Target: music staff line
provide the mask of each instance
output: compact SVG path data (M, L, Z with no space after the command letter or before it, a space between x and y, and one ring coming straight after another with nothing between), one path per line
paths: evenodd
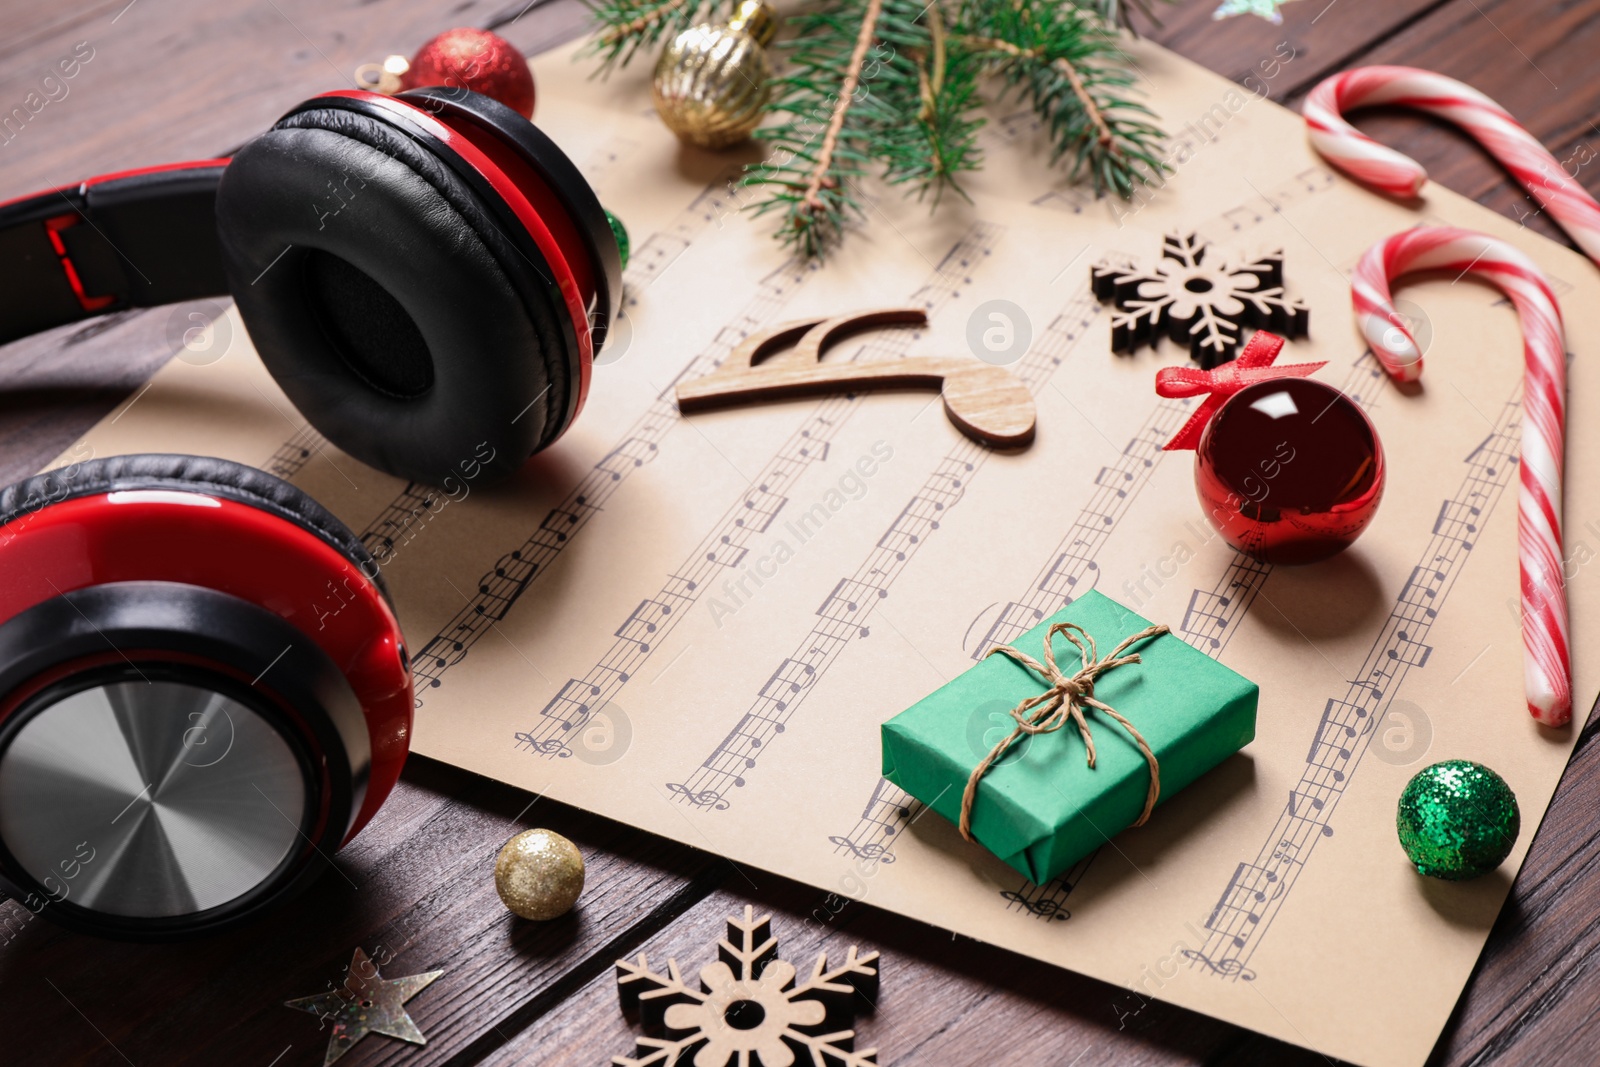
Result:
M1211 594L1194 589L1178 635L1213 658L1219 655L1229 635L1237 629L1237 622L1247 614L1271 567L1236 550ZM1372 407L1388 379L1369 350L1365 351L1354 363L1343 387L1364 409ZM1030 909L1033 914L1048 918L1058 913L1049 909L1052 904L1061 911L1065 911L1065 897L1076 883L1077 879L1056 879L1047 891L1033 887L1025 881L1015 893L1032 895L1033 902L1045 911ZM1033 621L1019 619L1020 627L1009 635L997 634L998 643L1010 643L1018 635L1059 608L1051 607ZM1230 613L1224 616L1197 610L1197 597L1212 597L1217 603L1217 610ZM1199 616L1205 616L1210 630L1191 634L1190 627ZM1212 638L1211 631L1221 632L1221 638ZM1162 443L1171 435L1163 432ZM1175 420L1168 418L1165 422L1177 424Z
M1147 484L1166 440L1182 425L1188 403L1159 405L1124 448L1120 459L1096 473L1094 494L1021 598L1007 603L969 652L977 660L996 644L1006 644L1073 599L1096 587L1099 571L1096 557L1139 491ZM1202 224L1199 231L1208 236L1222 227L1237 233L1259 225L1291 204L1331 189L1336 181L1332 172L1317 165L1300 173L1290 182L1265 196L1254 197ZM905 811L913 799L880 777L861 817L848 834L828 837L836 852L848 849L860 856L865 848L892 860L890 840L905 824L875 813ZM1041 887L1023 879L1017 889L999 892L1010 910L1018 908L1048 921L1071 916L1064 902L1083 874L1070 871ZM1359 382L1368 363L1372 374L1382 377L1368 352L1358 361L1347 385L1363 395ZM1049 193L1034 202L1046 206ZM1085 871L1096 853L1082 861Z
M817 405L680 566L670 573L659 590L639 604L613 633L614 642L582 678L570 678L542 710L533 729L515 734L517 746L545 756L570 756L566 741L628 683L718 576L732 572L745 558L751 540L767 531L789 500L789 494L810 466L826 459L831 442L861 402L861 393L829 397ZM931 319L972 283L971 270L991 253L1001 231L981 223L961 238L910 300L921 304ZM898 359L920 335L922 331L902 330L878 334L858 349L855 359Z
M641 294L691 245L694 239L724 213L728 197L726 174L715 179L663 230L649 236L631 256L624 278L624 309L636 307ZM412 482L405 485L359 534L361 541L381 567L391 562L399 546L415 538L424 526L449 503L449 494L428 485ZM596 154L608 166L616 161L616 152L610 144ZM661 405L659 396L642 421L649 421Z
M739 172L734 167L720 173L666 229L645 239L636 250L621 284L627 308L637 306L638 296L685 250L704 226L723 214L719 204L716 212L698 211L698 206L712 198ZM422 514L429 514L438 503L437 494L429 494L427 487L410 483L362 533L362 543L371 550L370 534L375 530L401 531ZM314 453L327 444L325 436L305 425L279 446L260 467L288 482L301 472ZM625 138L614 138L592 154L585 171L590 185L598 189L624 151L636 146ZM698 219L700 226L684 226L691 219ZM381 533L371 538L381 545Z
M1125 446L1117 462L1098 471L1093 494L1023 596L1003 607L971 654L980 660L989 648L1014 641L1016 637L1071 600L1094 588L1099 572L1094 558L1134 499L1152 475L1164 443L1185 419L1188 402L1161 402ZM837 852L847 850L861 858L893 862L892 839L907 823L913 799L885 779L879 779L860 819L847 834L828 837ZM1040 887L1023 880L1016 889L1000 892L1009 910L1019 909L1050 922L1071 917L1064 900L1093 859L1093 854L1067 873Z
M867 624L878 602L888 596L890 587L963 496L989 450L965 438L940 460L923 484L850 576L841 578L816 611L817 621L793 653L778 665L732 730L684 781L668 783L666 788L679 800L697 808L726 809L729 790L743 787L758 757L785 728L816 683L854 640L870 635ZM1014 369L1031 392L1037 394L1102 309L1086 286L1073 296Z
M661 442L679 420L673 389L680 379L710 372L743 339L775 317L815 268L790 261L767 276L745 308L662 389L645 413L629 428L622 440L589 471L559 505L551 510L520 546L501 556L493 568L485 573L458 613L413 655L413 674L419 708L427 691L440 685L445 671L463 660L472 646L497 621L503 620L515 602L585 527L627 477L657 456ZM714 204L701 198L696 209L708 220L717 216Z
M1210 590L1193 590L1178 630L1179 636L1196 648L1218 658L1250 608L1271 570L1271 566L1236 550L1223 573ZM1356 361L1341 388L1364 410L1370 411L1387 386L1388 377L1370 350L1366 350Z
M307 424L295 432L290 438L277 448L262 465L268 472L286 480L292 480L304 467L314 452L319 451L327 441L315 430Z
M1181 426L1191 410L1192 400L1159 403L1113 463L1101 467L1095 477L1092 495L1020 599L1007 602L970 652L972 660L980 660L996 645L1007 644L1073 600L1096 587L1100 570L1095 558L1152 475L1162 455L1162 446Z
M1521 385L1502 408L1493 431L1464 459L1468 470L1456 492L1442 501L1423 552L1363 662L1358 678L1350 681L1344 693L1326 700L1300 776L1275 824L1253 860L1240 862L1205 923L1208 934L1203 948L1186 952L1194 964L1222 977L1253 979L1248 963L1284 903L1317 841L1333 835L1330 816L1370 743L1377 722L1412 668L1425 667L1431 654L1427 636L1520 460Z

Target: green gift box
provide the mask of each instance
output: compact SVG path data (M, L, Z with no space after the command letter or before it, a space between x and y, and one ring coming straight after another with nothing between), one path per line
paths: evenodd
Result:
M980 777L970 814L972 837L1036 885L1055 877L1137 820L1144 811L1151 779L1147 758L1125 728L1100 709L1085 705L1083 713L1096 747L1095 767L1087 766L1084 740L1070 719L1059 730L1022 736ZM1093 680L1093 697L1121 714L1142 734L1159 765L1161 803L1254 739L1258 686L1167 632L1138 642L1123 654L1138 653L1140 661L1107 668ZM1053 683L1007 655L996 653L882 725L883 777L958 825L966 786L975 768L1016 725L1009 712L1023 700L1046 693ZM1018 638L1011 647L1042 663L1046 637L1055 623L1074 623L1095 640L1098 658L1107 659L1120 642L1150 627L1148 620L1093 590ZM1069 679L1083 667L1080 650L1059 632L1051 642L1060 671Z

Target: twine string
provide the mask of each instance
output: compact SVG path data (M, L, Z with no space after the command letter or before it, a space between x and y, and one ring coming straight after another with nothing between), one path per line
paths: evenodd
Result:
M1147 820L1160 794L1159 764L1147 741L1130 721L1093 695L1097 677L1115 667L1142 662L1139 654L1126 651L1140 641L1171 632L1167 625L1153 625L1121 641L1104 659L1099 659L1095 639L1076 623L1064 622L1052 625L1045 636L1043 664L1014 646L1000 645L991 648L985 657L1003 653L1046 682L1048 689L1021 701L1009 712L1016 725L1009 735L997 743L970 774L963 794L959 825L961 835L971 842L971 813L980 780L1022 736L1051 733L1073 722L1085 744L1088 768L1095 768L1096 746L1083 710L1090 706L1108 715L1122 727L1136 744L1149 766L1150 779L1143 811L1132 826L1140 826ZM1058 666L1052 641L1059 632L1080 651L1080 669L1068 677Z

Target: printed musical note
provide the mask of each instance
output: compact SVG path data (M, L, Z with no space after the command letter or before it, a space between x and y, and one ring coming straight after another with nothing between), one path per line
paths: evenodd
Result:
M1258 975L1236 958L1226 958L1215 960L1199 951L1185 948L1182 953L1185 958L1205 967L1212 973L1221 977L1238 978L1247 981L1254 981Z
M837 846L836 850L843 849L850 851L858 858L892 864L896 859L889 847L879 842L859 844L846 837L831 834L827 840Z
M1442 504L1433 528L1435 534L1460 541L1467 550L1471 549L1478 530L1477 522L1482 513L1479 507L1447 499Z
M286 480L292 480L303 468L314 452L320 450L325 441L320 434L308 425L298 430L282 445L277 448L263 466L271 473Z
M628 617L624 624L615 631L613 635L638 645L641 651L649 651L650 643L660 624L664 622L673 611L670 607L657 601L648 599L641 602Z
M540 716L557 724L559 728L551 733L567 732L578 728L589 719L592 708L600 706L602 689L588 680L572 678L568 680L543 708ZM540 730L535 739L550 735Z
M1410 639L1405 631L1397 631L1393 645L1385 652L1389 658L1412 666L1420 667L1425 666L1432 650L1431 646Z
M684 784L691 792L714 790L724 798L733 776L751 772L748 724L757 720L763 752L796 713L817 681L854 641L870 636L869 617L919 550L937 532L987 456L987 450L966 439L947 452L849 577L841 578L815 611L817 621L793 655L786 658L760 688L741 721L747 727L731 732ZM1018 375L1028 380L1023 371L1057 359L1070 346L1048 330L1023 357ZM966 250L952 261L979 262L995 234L991 227L978 226L957 250ZM959 281L946 274L933 279L927 288L929 303L944 307L953 297ZM1090 315L1099 311L1086 287L1074 297L1074 304ZM853 410L855 398L839 398L839 418ZM817 336L805 343L803 334L801 345L826 343L827 337ZM777 332L753 344L777 343ZM849 840L859 845L862 840L852 835Z
M1337 761L1351 759L1351 744L1361 733L1370 728L1372 721L1365 708L1356 704L1330 698L1325 705L1307 760L1311 764L1330 767L1339 765Z
M852 623L865 616L864 607L869 607L871 602L888 596L888 589L849 579L841 579L815 613L831 621Z
M583 706L603 706L654 655L692 606L712 588L725 595L745 577L745 563L756 537L772 528L796 481L814 464L826 460L831 438L845 423L859 401L854 396L835 396L822 401L780 448L685 561L664 578L661 590L641 603L615 631L616 641L583 677L568 685ZM872 566L838 586L839 600L823 604L822 617L799 654L779 666L743 717L686 781L668 785L668 794L693 806L719 811L728 807L727 791L740 787L765 746L785 730L784 721L812 680L855 638L867 633L858 621L870 612L852 597L868 598L876 590L885 590L895 571L886 553L877 552ZM765 299L724 331L714 362L723 361L732 347L760 337L781 293L796 286L809 268L790 267L764 280ZM945 484L908 512L931 525L940 510L959 498L959 469L940 464ZM979 223L953 247L959 259L975 261L992 248L1000 233L996 228ZM548 714L527 734L536 741L560 736L573 709L554 700ZM650 456L637 431L602 464L606 471L627 471L629 462ZM924 289L930 309L944 306L953 299L958 277L937 275ZM660 395L666 411L651 410L663 433L677 422L670 388ZM884 576L878 584L865 579L871 570ZM895 344L910 344L910 334L905 332ZM705 359L697 360L698 373L705 373Z
M1038 583L1037 590L1045 593L1061 604L1067 603L1090 588L1093 583L1093 572L1098 572L1098 565L1091 554L1081 550L1069 550L1059 554ZM1080 590L1079 583L1086 575L1089 579Z
M1224 639L1218 635L1230 624L1227 609L1232 602L1230 598L1216 593L1196 589L1191 592L1190 600L1179 628L1184 635L1191 636L1215 649L1219 649Z
M667 783L665 787L670 793L674 794L687 803L697 807L707 807L719 810L726 810L730 805L717 791L708 789L694 790L682 783Z
M1314 167L1301 172L1288 182L1260 196L1253 197L1244 204L1230 209L1200 227L1201 232L1209 235L1218 232L1229 235L1236 235L1259 225L1288 207L1331 189L1335 182L1334 174L1324 168Z
M1268 900L1268 892L1274 888L1279 875L1263 867L1248 863L1239 863L1222 897L1215 906L1204 925L1208 929L1231 940L1238 946L1246 944L1245 931L1260 923L1263 910L1261 906Z
M459 662L490 624L501 619L531 582L571 543L626 478L655 458L662 441L678 421L676 406L668 391L661 393L612 450L584 476L564 501L547 514L522 545L505 554L480 580L472 600L431 639L413 659L419 707L425 691L439 686L445 669ZM692 240L723 215L728 195L725 176L719 176L664 230L650 236L635 250L624 278L628 304L635 304L638 296ZM769 321L812 272L793 260L763 277L756 294L735 320L758 326ZM417 510L415 487L407 486L385 510L377 522L389 522L390 528L371 527L377 544L386 536L396 543L401 539L390 530L415 531L417 521L439 511L438 505ZM713 369L734 341L722 347L715 343L692 359L683 372L698 375ZM306 442L321 439L296 436Z
M1119 467L1102 467L1095 479L1095 485L1111 489L1119 496L1125 496L1129 485L1136 478L1132 471Z
M1311 740L1301 777L1251 867L1269 871L1278 881L1252 923L1237 923L1231 908L1238 908L1238 875L1225 887L1214 914L1220 924L1202 949L1193 953L1195 962L1224 977L1247 963L1319 839L1333 836L1332 813L1371 741L1379 708L1398 691L1409 669L1425 667L1432 651L1425 639L1475 541L1513 477L1514 465L1499 459L1516 446L1521 416L1519 387L1505 405L1490 437L1467 458L1467 472L1458 491L1443 500L1420 558L1397 595L1389 618L1383 623L1359 671L1343 696L1327 699ZM1490 468L1498 472L1498 479L1484 476Z
M910 500L893 522L888 531L878 540L878 546L895 552L898 559L902 559L918 545L923 537L939 529L939 520L947 505L941 501L917 495Z
M737 525L750 529L754 532L764 532L787 502L788 498L770 491L768 485L764 484L745 497L744 504L747 513L734 521Z
M758 691L760 695L773 701L780 711L787 710L788 704L801 690L811 685L816 677L816 668L808 663L793 659L785 659ZM782 732L782 724L778 723L778 732Z
M1022 603L1010 602L1000 612L986 630L976 646L978 656L986 655L988 651L998 645L1010 644L1023 632L1042 621L1045 616L1043 611Z
M447 498L437 490L411 481L401 491L368 526L359 536L361 542L381 566L392 561L400 545L414 538L422 525L443 508Z

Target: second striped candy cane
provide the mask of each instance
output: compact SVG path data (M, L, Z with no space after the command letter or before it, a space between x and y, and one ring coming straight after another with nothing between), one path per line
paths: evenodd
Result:
M1477 139L1557 221L1590 259L1600 265L1600 205L1548 150L1495 101L1462 82L1426 70L1396 66L1371 66L1353 69L1321 81L1308 96L1303 110L1311 144L1327 161L1360 182L1396 196L1417 196L1428 177L1418 162L1367 137L1342 118L1345 112L1368 105L1400 106L1422 110L1456 124Z
M1525 370L1521 443L1518 527L1525 684L1528 711L1537 721L1555 727L1571 720L1571 674L1561 532L1566 366L1563 323L1559 307L1544 275L1526 255L1500 240L1468 230L1446 227L1420 227L1390 237L1368 250L1354 270L1352 293L1358 328L1387 372L1398 381L1415 381L1422 373L1422 353L1392 303L1390 282L1409 271L1435 270L1482 275L1505 292L1519 312L1525 345Z

